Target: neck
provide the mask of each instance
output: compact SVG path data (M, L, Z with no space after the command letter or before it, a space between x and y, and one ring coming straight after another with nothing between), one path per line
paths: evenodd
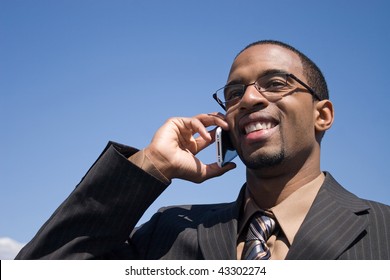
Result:
M267 170L255 170L247 169L247 187L257 205L263 209L268 209L280 203L298 189L310 182L319 176L321 172L319 162L316 164L309 164L300 168L299 170L289 170L286 166L281 166L270 168ZM276 172L277 169L280 172Z

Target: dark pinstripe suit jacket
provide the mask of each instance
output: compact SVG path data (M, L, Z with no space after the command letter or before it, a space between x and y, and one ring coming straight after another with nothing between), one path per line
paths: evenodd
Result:
M62 204L42 227L34 238L18 254L17 259L87 259L91 258L110 259L236 259L237 221L241 210L242 190L236 202L210 205L194 205L164 208L154 215L148 223L133 231L137 222L148 207L164 190L166 186L127 161L126 157L136 150L111 142L73 192ZM297 234L286 259L390 259L390 207L385 205L360 199L344 189L334 180L330 174L326 174L326 178L307 216Z

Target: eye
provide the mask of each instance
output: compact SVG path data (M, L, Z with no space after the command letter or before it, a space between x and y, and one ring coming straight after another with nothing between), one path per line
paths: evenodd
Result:
M241 98L243 94L244 90L243 91L244 86L242 85L232 85L225 87L224 92L225 100L228 101L229 101Z
M267 91L271 92L275 92L280 91L286 88L287 86L287 80L280 77L274 77L266 81L265 82L262 87Z

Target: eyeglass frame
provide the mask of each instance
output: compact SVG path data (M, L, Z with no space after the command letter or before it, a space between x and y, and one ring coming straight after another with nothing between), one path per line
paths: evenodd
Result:
M284 72L281 71L274 74L283 74L291 78L307 89L312 96L321 101L322 99L312 88L300 79L293 74ZM212 95L213 97L220 106L226 111L227 111L227 109L223 101L218 97L217 92L225 88L230 85L224 85L226 86L220 88ZM256 85L258 80L261 78L258 78L255 82L248 84L239 84L244 86L244 93L240 99L239 97L240 101L244 95L247 88L252 85ZM262 93L258 88L258 86L255 86L256 90L260 93Z

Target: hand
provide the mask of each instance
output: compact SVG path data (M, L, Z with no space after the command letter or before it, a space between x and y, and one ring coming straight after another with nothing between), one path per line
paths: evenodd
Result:
M214 126L219 126L228 131L228 125L222 114L216 113L214 114L203 114L190 118L172 118L166 121L164 125L156 132L149 146L144 149L145 153L164 176L169 179L178 178L198 183L214 177L219 176L236 167L235 163L230 163L220 169L217 163L209 164L205 164L199 160L196 156L199 152L211 144L215 141L215 129L209 132L205 127ZM193 136L199 134L197 138Z

